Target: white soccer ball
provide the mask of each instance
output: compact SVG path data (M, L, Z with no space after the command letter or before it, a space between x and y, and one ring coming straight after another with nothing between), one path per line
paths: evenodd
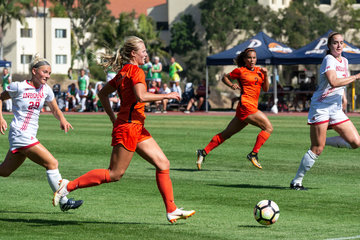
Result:
M269 225L273 224L278 220L280 213L279 207L278 206L274 201L270 200L263 200L256 204L256 205L254 209L254 216L257 222L258 221L260 224L265 225Z

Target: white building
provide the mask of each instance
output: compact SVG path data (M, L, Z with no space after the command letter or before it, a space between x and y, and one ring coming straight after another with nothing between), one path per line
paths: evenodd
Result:
M45 57L52 65L52 73L62 74L66 74L71 64L71 31L70 19L66 18L46 18L46 26L44 32L44 18L30 17L26 18L26 24L23 25L18 21L13 20L12 24L7 26L7 30L3 40L4 48L4 59L12 62L12 73L18 73L29 74L29 64L36 53L39 53L41 57Z

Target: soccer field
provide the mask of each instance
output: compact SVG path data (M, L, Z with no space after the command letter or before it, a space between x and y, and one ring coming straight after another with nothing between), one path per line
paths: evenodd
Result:
M246 155L251 151L259 129L250 125L214 150L207 157L201 172L196 170L196 149L205 147L212 137L226 127L232 116L174 116L152 115L147 118L145 126L161 147L171 162L171 175L177 207L196 210L196 215L186 220L181 220L173 225L167 222L164 205L156 185L154 168L139 156L135 155L124 177L118 182L75 191L68 196L84 200L83 206L77 210L64 213L51 205L52 193L46 179L45 169L28 160L8 178L0 178L0 239L200 239L360 239L360 150L339 149L327 147L304 179L304 184L310 191L295 191L288 188L303 155L310 146L309 131L305 116L269 116L275 130L258 155L264 169L258 170L246 159ZM73 179L92 169L108 167L111 150L111 124L106 115L73 115L65 116L75 129L67 134L60 130L58 121L51 115L41 115L38 139L59 160L59 168L63 178ZM256 203L264 199L271 199L280 206L280 216L278 222L268 227L258 224L253 217L253 209ZM8 148L7 136L0 136L0 162L4 158ZM360 130L360 117L352 117L355 126ZM5 115L9 125L13 115ZM335 132L331 130L327 136L335 136Z

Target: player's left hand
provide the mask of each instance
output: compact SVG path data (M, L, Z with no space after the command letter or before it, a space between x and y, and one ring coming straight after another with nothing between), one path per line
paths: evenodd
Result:
M7 130L7 121L6 123L5 119L1 118L3 119L0 119L0 132L3 136L4 135L6 130Z
M265 75L267 75L268 71L267 68L262 68L264 67L260 68L260 71Z
M64 133L67 133L71 127L72 130L74 128L72 126L69 122L65 121L60 123L60 128L66 132Z

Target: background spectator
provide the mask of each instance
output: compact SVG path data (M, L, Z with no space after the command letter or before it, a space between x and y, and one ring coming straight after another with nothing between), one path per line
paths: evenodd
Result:
M152 71L152 77L153 81L156 81L157 85L158 89L159 88L161 87L161 83L162 79L161 80L162 65L159 61L159 57L155 56L154 59L154 63L153 63L151 71Z
M81 100L81 109L78 111L81 112L85 111L86 107L87 87L88 89L89 83L89 79L88 75L84 74L86 73L85 69L81 69L80 71L80 75L78 78L79 96Z
M65 107L65 111L67 111L71 110L75 111L79 102L80 102L79 91L76 87L75 83L71 83L73 84L69 85L66 97Z
M11 75L8 69L9 68L4 68L3 71L2 81L2 85L3 91L5 91L7 86L11 83L12 79ZM5 106L5 110L8 112L12 111L12 99L9 99L3 102Z

